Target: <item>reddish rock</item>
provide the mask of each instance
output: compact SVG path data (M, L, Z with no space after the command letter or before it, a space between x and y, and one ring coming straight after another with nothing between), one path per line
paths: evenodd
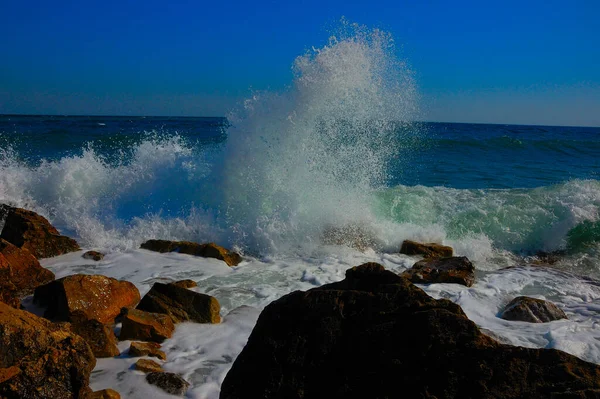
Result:
M88 386L90 374L96 363L94 355L86 342L80 337L61 325L56 324L25 311L19 310L0 303L0 398L52 398L63 399L86 398L91 391Z
M155 372L159 372L163 371L161 365L154 361L149 359L139 359L134 365L134 369L145 373Z
M147 356L154 357L158 358L162 360L166 360L166 354L159 348L162 347L158 344L153 342L132 342L130 346L128 354L132 357L136 357Z
M543 323L567 318L566 314L554 304L548 301L524 296L520 296L513 299L502 312L500 317L506 320L532 322L530 323Z
M121 399L121 398L120 394L116 391L112 389L105 389L103 390L94 392L89 395L87 399Z
M451 247L435 243L420 243L413 241L409 240L405 240L402 244L400 251L400 253L408 255L421 255L426 258L437 257L449 257L453 256L453 248Z
M459 306L445 299L435 300L407 280L374 263L347 270L345 280L303 292L297 291L271 303L263 310L244 348L223 381L219 398L352 399L379 398L496 399L592 397L600 390L600 367L555 349L534 349L504 345L483 334L475 324L467 318Z
M146 379L149 384L154 385L166 392L173 395L181 396L185 395L186 392L190 385L190 384L181 377L175 373L163 372L152 372L146 375Z
M92 319L86 319L84 315L81 320L76 320L71 325L71 331L82 337L89 345L96 358L102 358L118 356L120 352L117 346L117 340L112 329L108 326L103 324L96 320Z
M104 324L111 324L120 313L122 308L132 308L140 301L140 293L133 283L99 275L88 275L78 274L65 277L35 289L34 302L47 307L44 316L52 320L63 321L72 321L72 315L79 311L88 319L94 319Z
M161 253L175 252L203 257L214 258L225 261L230 266L234 266L240 263L242 259L240 255L216 244L212 243L201 244L185 241L149 240L142 244L140 248Z
M0 205L0 214L5 215L5 223L2 231L0 237L20 248L28 249L37 259L52 257L79 250L80 248L76 241L68 237L60 235L57 229L48 222L48 220L34 212L19 208L16 208L5 205Z
M55 276L52 272L42 267L37 260L28 250L19 248L5 240L0 238L0 301L8 304L16 308L19 308L21 297L31 294L36 287L47 283L54 280Z
M220 305L216 298L170 284L155 283L147 294L142 299L136 308L148 312L168 314L175 323L187 321L191 321L199 323L219 323L221 319L220 316Z
M197 287L197 283L195 281L188 279L184 280L182 280L171 283L170 284L183 288L187 288L186 289Z
M123 317L122 322L122 326L119 338L121 340L133 340L150 341L160 343L166 339L171 337L175 327L171 318L169 315L158 313L151 313L136 309L130 309Z
M101 253L97 251L87 251L81 256L85 259L91 260L98 261L102 260L104 258L104 254Z
M402 273L402 276L408 279L414 283L428 284L435 283L450 283L461 284L470 287L474 282L475 277L474 272L475 269L471 262L465 257L452 257L448 258L431 258L422 260L414 264L412 268Z

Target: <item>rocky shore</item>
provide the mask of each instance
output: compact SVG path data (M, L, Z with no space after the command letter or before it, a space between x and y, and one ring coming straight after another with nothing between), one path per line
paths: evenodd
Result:
M277 300L263 310L245 348L235 361L222 386L221 398L386 398L390 397L429 398L576 398L600 397L600 367L555 349L529 349L501 344L486 335L452 301L433 299L414 284L446 283L472 286L476 279L474 266L466 257L454 256L452 248L435 243L404 241L399 252L419 258L411 268L398 275L375 263L367 263L347 270L345 280L305 291L296 291ZM216 298L188 289L196 286L196 281L155 282L143 298L134 283L96 274L75 274L56 279L52 272L42 267L38 260L81 250L76 241L62 235L43 217L27 210L0 204L0 398L119 398L119 393L110 389L94 392L89 387L89 378L98 358L123 356L118 347L118 341L132 341L126 356L141 357L129 372L146 372L146 382L172 395L184 396L191 383L178 374L163 371L161 364L167 357L160 345L172 336L179 323L221 323L221 306ZM141 245L143 249L164 253L173 252L216 259L230 266L238 266L243 259L239 254L214 244L152 239ZM567 317L562 310L550 302L522 296L514 299L497 316L507 320L534 323L543 323ZM31 294L44 315L38 316L24 309L20 302ZM87 260L100 261L104 254L89 250L81 256ZM341 239L337 232L328 234L334 244ZM371 241L361 238L360 247Z

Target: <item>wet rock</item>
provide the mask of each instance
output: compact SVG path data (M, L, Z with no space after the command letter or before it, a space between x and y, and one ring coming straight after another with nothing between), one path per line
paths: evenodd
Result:
M201 244L185 241L149 240L142 244L140 248L162 253L175 252L203 257L214 258L225 261L230 266L234 266L240 263L242 259L240 255L216 244L212 243Z
M163 372L154 372L147 374L146 379L149 384L154 385L160 388L166 392L174 395L183 396L186 392L190 385L190 384L181 377L175 373Z
M5 215L5 222L0 237L20 248L28 249L37 259L52 257L79 250L80 248L76 241L68 237L60 235L57 229L48 222L48 220L34 212L19 208L16 208L5 205L0 205L0 214Z
M66 277L36 288L34 296L34 302L47 307L44 317L58 321L72 321L71 316L77 311L80 318L82 314L88 319L94 319L104 324L111 324L120 313L122 308L132 308L140 301L140 295L138 289L131 283L100 275L88 275L78 274Z
M376 239L376 235L366 227L359 224L351 224L341 227L330 226L324 229L322 236L322 240L324 244L329 245L347 246L364 252L366 250L370 248L376 249L380 246Z
M104 258L104 254L101 253L97 251L87 251L81 256L85 259L91 260L98 261L102 260Z
M32 293L37 286L42 285L54 280L55 276L51 271L41 267L38 261L28 250L19 248L3 239L0 239L0 301L8 304L16 308L19 308L21 298Z
M134 365L134 369L145 373L155 372L159 372L163 371L161 365L154 361L149 359L139 359Z
M102 358L118 356L120 352L117 346L117 340L112 329L108 326L103 324L96 320L92 319L86 319L83 317L79 320L75 320L71 325L71 331L80 336L87 342L96 358Z
M0 303L0 398L85 398L91 391L88 386L90 374L96 363L95 357L84 339L72 333L68 329L25 311L19 310Z
M170 284L155 283L147 294L142 299L136 308L148 312L168 314L175 323L187 321L191 321L199 323L219 323L221 319L219 314L220 310L220 305L216 298Z
M188 279L184 280L182 280L171 283L170 284L183 288L187 288L186 289L197 287L197 283L195 281Z
M408 279L414 283L428 284L435 283L452 283L461 284L469 287L473 285L475 277L474 272L474 267L467 257L451 257L449 258L430 258L422 260L414 264L412 268L402 273L402 276Z
M558 350L515 347L501 344L481 333L478 327L468 319L459 306L445 299L435 300L407 280L372 262L347 271L345 280L303 292L293 292L270 304L263 311L243 350L237 358L222 385L220 399L251 398L321 398L336 399L393 398L397 397L450 399L455 398L550 398L563 393L600 389L600 366L586 362Z
M103 390L94 392L86 399L121 399L121 398L120 394L116 391L112 389L105 389Z
M520 296L515 298L505 307L500 316L502 319L515 321L522 321L534 323L543 323L561 319L566 319L567 317L563 311L551 302L524 296Z
M129 309L122 319L122 326L119 338L121 340L133 340L150 341L160 343L166 339L171 337L175 328L172 320L169 315L158 313L152 313L136 309Z
M160 345L156 343L152 342L132 342L129 349L129 355L133 357L149 356L158 358L162 360L166 360L166 354L160 349Z
M441 257L449 257L453 256L453 248L451 247L435 243L420 243L413 241L409 240L405 240L402 244L400 251L401 254L412 255L421 255L426 258Z

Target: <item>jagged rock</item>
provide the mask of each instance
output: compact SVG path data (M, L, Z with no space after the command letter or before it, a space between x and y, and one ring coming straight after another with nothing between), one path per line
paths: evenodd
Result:
M142 244L140 248L161 253L175 252L203 257L214 258L225 261L230 266L234 266L240 263L242 259L240 255L216 244L212 243L200 244L187 241L150 240Z
M121 340L133 340L150 341L160 343L166 339L171 337L175 327L170 316L165 314L148 312L137 309L130 309L123 317L122 322L122 326L119 338Z
M195 281L188 279L184 280L182 280L171 283L170 284L183 288L187 288L186 289L197 287L197 283Z
M402 244L400 251L401 254L412 255L421 255L426 258L439 257L449 257L453 256L453 248L451 247L435 243L420 243L413 241L409 240L405 240Z
M134 365L134 369L145 373L155 372L159 372L163 371L161 365L154 361L149 359L139 359Z
M156 343L152 342L132 342L129 349L129 355L133 357L149 356L158 358L162 360L166 360L166 354L160 349L160 345Z
M152 372L146 375L146 379L149 384L154 385L160 388L166 392L174 395L183 396L186 392L190 385L190 384L181 377L175 373L163 372Z
M105 389L103 390L94 392L90 394L87 399L121 399L121 398L120 394L116 391L112 389Z
M31 294L36 287L47 283L54 280L55 276L51 271L41 267L38 261L28 250L19 248L5 240L0 238L0 301L8 304L16 308L19 308L21 297Z
M98 261L102 260L104 258L104 254L101 253L97 251L87 251L81 256L85 259L91 260Z
M414 283L428 284L433 283L452 283L461 284L470 287L474 282L475 277L474 272L474 267L467 257L451 257L449 258L430 258L422 260L414 264L412 268L402 273L402 276L408 279Z
M88 319L94 319L104 324L111 324L120 313L122 308L132 308L140 301L140 295L138 289L131 283L100 275L88 275L78 274L65 277L35 289L34 302L47 307L44 317L58 321L72 321L71 317L75 312L80 311L79 317L83 314Z
M563 352L551 349L534 349L504 345L483 334L475 324L468 319L459 306L445 299L435 300L407 280L385 269L380 265L371 263L347 270L345 280L303 292L294 292L268 305L263 311L243 350L234 362L221 387L220 399L253 398L311 399L316 398L340 399L389 398L435 398L439 399L462 398L548 398L571 392L600 390L600 366L586 362Z
M524 296L520 296L515 298L505 307L500 316L502 319L516 321L522 321L534 323L543 323L567 318L566 314L554 304L548 301Z
M5 222L0 237L20 248L28 249L37 259L52 257L79 250L80 248L76 241L68 237L60 235L57 229L49 223L47 219L34 212L24 209L11 207L7 205L0 205L0 214L5 216Z
M80 319L76 319L71 325L71 331L80 336L87 342L96 358L102 358L118 356L120 352L117 346L117 340L113 331L109 326L105 325L94 319L86 319L84 314Z
M58 399L85 398L91 391L88 386L90 374L96 363L95 357L84 339L71 332L63 325L58 325L28 312L15 309L0 302L0 398L54 398Z
M142 310L149 312L168 314L175 323L187 321L191 321L199 323L220 323L220 305L216 298L208 295L202 294L170 284L155 283L147 294L142 299L136 308Z
M332 226L325 228L321 237L324 244L331 245L342 245L357 249L363 252L369 248L375 248L379 247L375 234L363 225L357 224L350 224L345 226L339 227Z

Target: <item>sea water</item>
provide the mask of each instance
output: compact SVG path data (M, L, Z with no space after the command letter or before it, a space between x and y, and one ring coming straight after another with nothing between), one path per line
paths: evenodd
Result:
M419 259L398 254L403 239L442 242L473 261L477 270L474 287L446 284L420 286L435 298L447 298L459 304L471 320L501 342L528 347L560 349L600 365L600 203L600 128L434 123L420 122L418 87L410 67L399 58L390 34L349 25L325 46L302 54L293 62L294 80L280 92L255 92L223 118L55 116L0 115L0 202L31 209L47 217L62 233L75 237L84 249L98 249L107 255L100 263L82 259L79 252L41 261L59 277L75 273L101 274L134 282L144 295L154 283L191 278L199 283L193 290L215 296L221 302L223 321L220 325L179 324L173 337L162 344L168 358L163 369L179 373L192 384L187 398L217 398L223 378L242 349L263 307L293 290L304 290L343 279L346 268L374 260L399 273ZM130 369L136 359L127 357L128 342L122 342L122 356L99 360L91 378L92 389L114 388L127 398L170 397L145 382L143 374ZM152 238L216 242L241 252L245 261L232 269L220 261L177 254L159 254L139 249L140 243ZM551 300L564 310L570 319L541 324L506 321L496 317L504 305L518 294ZM354 231L367 237L370 248L361 250L352 247ZM541 252L558 252L551 267L538 267ZM330 245L327 231L342 230L340 245Z

